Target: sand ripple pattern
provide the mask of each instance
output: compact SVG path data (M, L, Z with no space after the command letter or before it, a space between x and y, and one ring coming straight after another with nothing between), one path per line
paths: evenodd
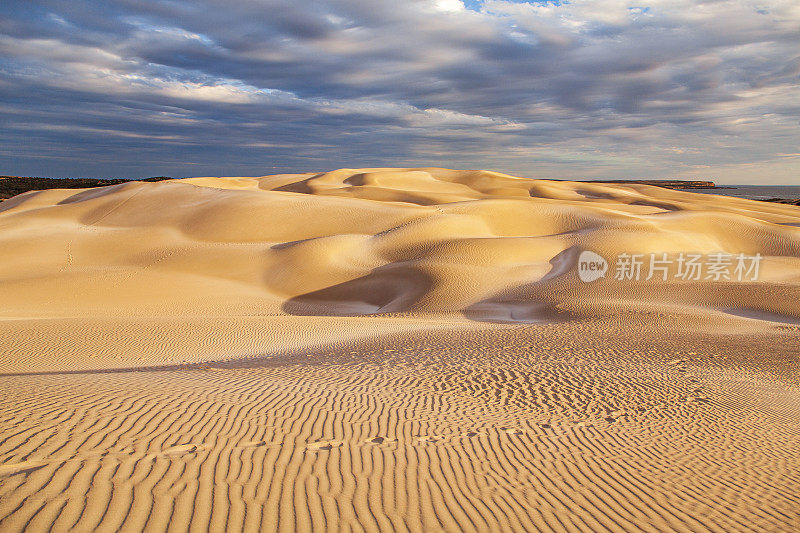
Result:
M751 355L758 343L737 343L721 361L707 335L665 338L657 345L609 328L605 336L577 325L566 328L523 326L449 333L421 332L250 361L188 366L184 369L0 377L0 531L333 530L388 531L791 531L800 524L800 392L796 385L797 370L775 354L771 372L753 371Z

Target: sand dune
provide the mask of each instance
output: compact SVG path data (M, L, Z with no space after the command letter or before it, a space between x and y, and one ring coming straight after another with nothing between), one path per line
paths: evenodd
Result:
M530 180L491 172L426 169L344 169L326 173L240 178L202 178L25 193L0 204L0 530L56 530L322 530L782 531L800 527L800 397L797 348L800 325L800 208L647 186ZM613 279L614 258L621 254L719 253L763 255L757 280ZM587 284L578 278L578 257L587 249L610 261L607 276Z
M57 190L26 193L0 204L0 239L5 255L0 267L2 314L8 317L144 315L361 315L392 312L460 312L488 302L525 302L582 307L588 298L575 298L576 291L591 295L592 314L634 294L639 302L735 306L738 297L756 303L766 311L797 316L797 284L800 278L800 211L797 207L679 192L642 185L611 185L533 180L477 171L371 169L257 178L197 178L150 183L134 183L81 191ZM570 251L588 249L610 258L620 253L700 252L760 253L765 256L758 284L683 283L621 284L603 280L589 288L578 281ZM567 260L563 273L549 276L559 258Z

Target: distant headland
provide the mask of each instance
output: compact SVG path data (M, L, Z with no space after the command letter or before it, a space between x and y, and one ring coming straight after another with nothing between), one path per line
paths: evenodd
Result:
M172 179L171 177L161 176L139 179L107 178L57 178L10 176L1 175L0 180L0 201L33 190L60 189L79 189L108 186L136 181L154 182ZM623 184L638 184L656 186L670 189L687 190L728 189L732 187L718 186L712 181L706 180L663 180L641 179L637 180L572 180L594 183ZM761 201L800 205L800 199L792 198L769 198Z
M728 187L719 187L712 181L682 180L646 180L592 180L593 183L631 184L637 184L650 185L673 189L722 189Z

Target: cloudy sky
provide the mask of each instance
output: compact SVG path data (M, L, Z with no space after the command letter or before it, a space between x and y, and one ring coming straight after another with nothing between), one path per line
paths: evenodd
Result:
M723 183L800 183L800 3L796 0L578 0L554 2L427 0L3 0L0 4L0 174L53 176L254 175L368 166L436 166L491 169L531 177L576 178L711 178Z

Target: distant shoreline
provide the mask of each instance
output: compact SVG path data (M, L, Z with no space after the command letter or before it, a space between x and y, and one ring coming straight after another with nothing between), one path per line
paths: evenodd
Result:
M170 177L162 176L138 179L110 178L56 178L13 176L0 176L0 201L34 190L61 189L81 189L107 186L139 181L153 182L174 179ZM738 188L734 186L718 186L713 181L673 180L568 180L572 181L582 181L586 183L616 184L627 185L635 184L656 186L669 189L686 191L701 190L730 190ZM800 205L800 198L786 198L776 197L770 198L756 199L762 201L794 205Z
M635 184L650 185L673 189L727 189L733 187L717 186L713 181L701 180L653 180L646 179L642 180L587 180L587 182L594 183L623 184Z

